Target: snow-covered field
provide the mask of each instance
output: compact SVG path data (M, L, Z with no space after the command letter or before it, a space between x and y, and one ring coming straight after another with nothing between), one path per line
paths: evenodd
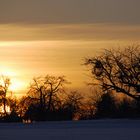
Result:
M140 120L94 120L92 121L82 121L54 122L45 122L29 124L25 124L13 123L9 124L1 123L0 126L0 140L140 140Z

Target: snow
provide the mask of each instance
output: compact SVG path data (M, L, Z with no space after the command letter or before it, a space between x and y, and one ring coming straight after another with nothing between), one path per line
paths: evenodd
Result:
M94 120L90 121L76 121L56 122L42 122L30 124L12 123L1 123L0 126L0 140L139 140L140 138L140 120Z

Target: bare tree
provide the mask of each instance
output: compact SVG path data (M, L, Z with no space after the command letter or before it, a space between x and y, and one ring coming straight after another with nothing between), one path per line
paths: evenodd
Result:
M1 76L0 79L0 95L1 101L3 106L4 114L7 114L6 109L7 99L7 95L9 88L10 83L10 79L9 78L5 76Z
M65 100L64 107L65 109L69 110L70 114L69 114L72 120L73 119L78 119L79 116L80 118L81 113L80 115L81 111L81 107L83 106L83 101L82 103L83 99L83 96L79 93L77 91L73 91L71 92L67 95Z
M47 106L47 110L50 111L54 106L54 105L58 98L58 93L65 91L64 90L64 84L68 83L67 82L63 76L57 77L48 75L44 77L38 77L33 79L33 81L30 86L30 90L29 90L28 94L32 100L33 98L34 100L39 101L40 108L45 109Z
M105 50L104 53L96 57L86 59L85 62L85 64L90 66L91 68L94 81L94 84L99 85L100 85L104 92L105 91L113 91L117 92L122 93L137 100L138 102L140 99L140 47L138 46L131 46L129 47L128 47L123 50L122 49L118 50Z

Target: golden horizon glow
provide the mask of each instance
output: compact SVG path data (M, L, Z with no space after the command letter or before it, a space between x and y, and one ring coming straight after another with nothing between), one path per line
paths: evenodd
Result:
M50 74L59 76L64 75L68 81L73 84L67 85L72 89L77 90L81 89L82 92L87 92L82 89L87 89L87 85L85 83L89 81L90 74L88 70L82 65L85 57L90 57L99 54L103 49L110 48L116 48L120 46L125 46L130 45L134 43L140 43L139 37L140 37L140 25L110 24L100 24L95 24L32 24L0 24L0 29L1 33L0 38L0 75L8 76L11 80L11 84L9 88L13 92L16 97L20 97L25 94L28 88L33 77Z
M17 95L16 94L16 93L25 88L26 88L26 86L25 82L18 78L19 74L18 71L14 70L12 70L12 69L5 66L0 66L0 75L6 77L10 79L10 84L8 90L10 94L8 95L11 96L19 96ZM4 84L1 78L0 84L4 85L2 84ZM13 95L11 95L11 92L15 94Z
M19 91L24 88L25 88L25 83L17 79L11 79L11 85L9 86L9 90L15 92Z

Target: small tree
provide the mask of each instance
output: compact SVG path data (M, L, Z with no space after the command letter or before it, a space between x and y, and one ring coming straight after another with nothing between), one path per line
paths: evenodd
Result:
M85 112L84 115L86 115L82 117L84 118L85 116L85 119L91 119L95 118L95 113L96 113L98 108L97 107L97 106L103 95L102 91L96 88L94 88L91 93L91 94L87 99L85 103L86 107L85 109L87 109L83 111Z
M76 118L80 117L80 113L82 105L82 102L83 98L81 94L76 91L73 91L69 94L68 94L65 100L64 105L64 111L65 109L68 113L68 117L72 120L73 119L78 119Z
M7 101L8 99L9 112L7 112L7 113L4 117L3 115L2 121L7 122L21 122L22 120L22 119L18 113L19 113L18 110L18 100L14 98L9 98L8 96Z
M123 50L105 50L104 53L96 57L86 59L85 64L91 66L92 73L95 84L99 85L103 90L104 91L114 91L118 93L122 93L138 101L140 101L140 47L138 46L133 46L131 47L126 48Z
M0 94L1 104L3 107L4 115L6 115L7 114L6 109L6 105L8 101L7 96L9 88L10 83L10 79L9 78L5 76L1 76L0 79Z

